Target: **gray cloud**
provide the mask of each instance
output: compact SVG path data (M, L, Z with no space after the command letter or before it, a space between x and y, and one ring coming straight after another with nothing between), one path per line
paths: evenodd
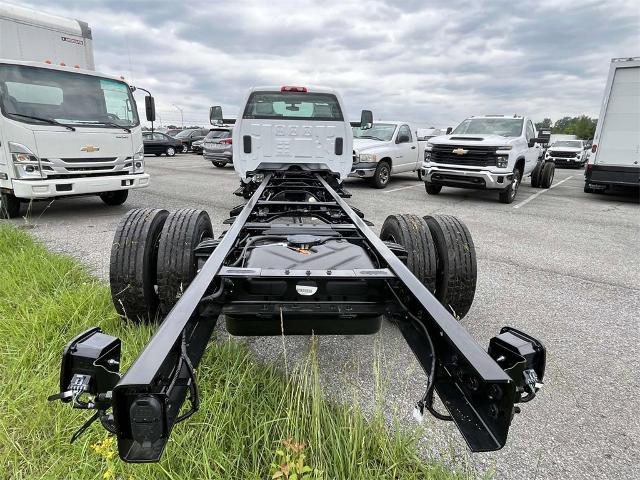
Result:
M124 74L128 80L154 92L163 123L177 123L180 117L174 103L184 109L185 123L207 123L207 106L220 103L229 115L235 113L248 86L271 84L316 84L332 86L340 90L354 119L361 108L373 108L376 118L402 118L423 126L455 124L468 115L487 113L517 113L530 115L536 120L584 113L597 116L610 58L640 55L640 20L636 1L618 0L599 1L545 0L519 2L451 1L444 4L413 0L400 3L390 1L296 1L173 2L75 1L29 0L26 4L51 13L83 19L93 28L96 65L103 73Z

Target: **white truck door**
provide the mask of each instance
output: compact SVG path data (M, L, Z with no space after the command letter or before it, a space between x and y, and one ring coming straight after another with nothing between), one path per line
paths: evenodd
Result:
M526 174L530 172L534 169L536 164L538 160L539 153L539 149L535 146L533 147L529 147L528 143L531 139L535 138L535 129L530 119L528 119L525 126L525 139L527 143L527 149L525 155L525 171L522 173Z
M394 158L392 171L396 173L413 170L416 163L417 155L417 144L409 126L403 123L398 129L396 139L396 150L397 152Z
M640 114L640 66L616 68L604 116L601 120L603 123L597 148L595 163L602 165L633 166L640 166Z

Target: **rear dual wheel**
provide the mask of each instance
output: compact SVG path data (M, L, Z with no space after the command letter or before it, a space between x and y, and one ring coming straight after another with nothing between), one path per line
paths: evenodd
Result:
M201 210L183 209L170 213L162 209L132 209L121 221L116 231L111 253L110 278L112 299L117 312L122 316L134 321L143 322L154 321L168 313L198 272L194 249L201 240L212 235L211 223L208 214Z
M421 217L414 215L390 215L385 221L381 230L380 239L401 244L407 252L406 266L422 284L435 295L436 299L452 313L456 318L461 319L467 314L472 304L475 293L477 275L476 254L470 232L463 222L455 217L447 215L437 215Z

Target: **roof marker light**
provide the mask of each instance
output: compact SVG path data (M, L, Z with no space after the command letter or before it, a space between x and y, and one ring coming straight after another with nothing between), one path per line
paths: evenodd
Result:
M74 64L74 68L80 68L79 64Z
M66 63L64 62L60 62L60 66L66 66Z
M307 87L299 86L282 86L281 88L281 92L292 92L307 93Z
M52 64L52 61L48 59L43 62L47 64Z

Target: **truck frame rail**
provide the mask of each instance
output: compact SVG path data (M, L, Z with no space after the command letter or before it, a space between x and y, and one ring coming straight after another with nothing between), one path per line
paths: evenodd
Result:
M199 271L132 365L121 377L95 381L96 374L106 367L113 374L119 360L119 341L95 329L76 338L65 351L60 382L61 393L52 397L72 402L76 408L95 408L99 412L89 420L101 419L102 425L117 436L119 456L127 462L155 462L159 460L174 426L194 413L199 407L196 371L221 313L236 319L242 334L297 334L308 318L323 317L311 327L315 333L373 333L380 327L373 319L382 314L396 323L427 377L425 395L417 404L419 415L426 409L437 418L454 422L472 451L491 451L504 447L517 403L532 400L544 376L545 350L541 343L520 331L507 327L491 340L488 352L481 348L461 324L411 272L391 245L374 234L361 212L349 206L344 199L350 195L328 173L287 171L266 173L260 180L245 184L238 193L249 197L245 204L232 210L229 229L217 239L204 239L196 249L206 258ZM278 269L245 265L246 255L255 239L270 236L288 238L297 235L333 237L360 246L374 261L374 268ZM366 285L361 298L317 299L278 294L257 301L244 286L247 281L258 280L282 285L285 292L297 286L323 289L324 284L337 279L345 279ZM292 319L282 331L262 330L250 320L271 315ZM96 366L93 370L79 367L88 364L79 352L92 339L105 347L86 354ZM432 404L436 392L449 414L438 413ZM94 401L90 404L77 401L83 393L93 394ZM367 319L366 326L359 331L355 317ZM368 296L366 291L375 292L375 300ZM188 396L190 408L184 406ZM118 348L106 348L117 343Z

